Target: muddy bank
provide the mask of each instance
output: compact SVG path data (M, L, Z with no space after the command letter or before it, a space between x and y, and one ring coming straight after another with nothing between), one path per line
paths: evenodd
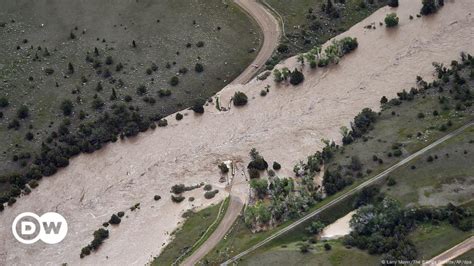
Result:
M90 155L82 155L72 160L71 165L54 176L44 179L37 190L0 214L0 264L42 264L67 262L71 264L114 264L141 265L159 253L163 244L180 221L180 214L192 204L186 200L177 206L169 198L169 188L176 183L194 184L207 181L220 188L218 162L231 159L248 163L248 153L252 147L256 147L268 162L278 161L283 166L278 175L290 175L294 164L321 147L320 138L340 140L339 127L347 124L364 107L378 108L381 96L394 97L398 91L415 86L415 77L419 75L430 81L433 74L432 61L448 63L463 51L474 53L472 38L474 34L473 20L474 4L469 0L448 1L441 11L430 17L416 18L420 5L419 1L401 0L399 9L383 8L342 35L358 38L359 48L353 53L343 58L338 66L312 71L305 67L306 82L297 87L274 84L271 77L264 81L253 80L249 84L228 86L219 93L221 103L226 103L235 90L244 91L249 97L249 104L242 108L233 108L227 112L220 112L211 104L202 117L189 112L179 123L171 116L169 126L145 133L137 138L110 145L103 150ZM11 221L19 213L32 210L37 212L56 211L65 216L70 226L68 235L62 243L50 246L38 243L27 247L15 241L10 232ZM91 235L113 213L127 208L139 201L143 207L138 211L130 214L118 227L111 230L111 235L98 252L79 260L80 249L93 239ZM398 12L400 20L399 28L388 30L377 25L388 12ZM204 200L202 191L195 190L195 205L207 205L225 197L223 190L215 200ZM283 63L291 69L299 66L294 57ZM260 90L270 85L270 93L265 97L259 96ZM377 30L366 30L364 26L376 22ZM156 193L164 198L157 202L152 201ZM416 16L410 21L409 14Z

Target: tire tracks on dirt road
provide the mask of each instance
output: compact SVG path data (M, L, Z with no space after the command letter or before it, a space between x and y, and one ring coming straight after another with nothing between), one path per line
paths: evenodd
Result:
M268 10L257 0L235 0L234 2L256 22L263 32L263 43L257 56L253 61L237 78L233 80L231 84L244 84L248 82L261 70L265 63L272 55L279 42L281 35L281 30L279 21L273 16L272 12Z

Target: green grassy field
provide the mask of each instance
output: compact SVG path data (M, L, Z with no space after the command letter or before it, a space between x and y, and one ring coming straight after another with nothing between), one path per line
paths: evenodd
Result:
M144 121L153 120L192 105L198 100L206 100L231 81L250 64L261 44L261 33L256 24L231 1L210 0L140 1L56 1L45 1L8 0L2 2L0 13L0 34L2 38L0 45L0 98L6 98L9 103L7 107L0 107L0 164L1 174L22 172L31 165L43 142L50 147L57 146L67 141L56 136L62 120L67 117L70 123L68 127L72 135L78 132L79 127L93 123L106 114L115 113L112 108L124 104L129 111ZM61 103L68 99L72 105L72 113L66 117L60 108ZM19 120L17 113L22 104L29 108L29 116ZM103 133L90 141L92 145L100 144ZM19 126L16 130L7 126L17 118ZM29 153L29 158L13 160L14 156L22 157L21 153ZM174 86L169 82L175 75L180 82ZM203 72L194 71L197 62L203 66ZM160 95L159 90L170 90L171 96ZM30 140L25 140L27 133L31 133Z
M400 104L388 104L384 105L370 131L361 138L339 149L325 166L328 170L336 170L353 179L353 184L315 205L312 210L319 208L334 198L387 168L445 135L449 132L473 120L472 103L466 102L467 108L456 108L457 102L453 87L458 86L450 81L416 95L412 100L405 100ZM472 142L474 131L471 127L456 137L443 144L404 167L389 175L397 182L395 186L388 187L385 181L378 183L383 186L382 191L406 205L445 205L449 202L460 204L472 197L472 188L466 186L472 183L472 161L474 149ZM228 235L203 261L216 265L259 242L292 222L288 221L275 228L259 233L253 233L247 228L242 220L238 220ZM305 228L308 222L254 252L244 260L253 261L263 257L270 258L267 253L278 247L301 241L305 236ZM354 208L353 201L349 200L320 215L319 219L331 222L347 213ZM453 234L447 239L442 238L444 234L440 233L440 239L445 242L438 247L448 248L451 243L462 240L467 234L456 229L449 228ZM428 185L440 191L433 191L429 200L418 197L421 190L425 190ZM361 163L361 169L353 172L350 167L352 157L357 157ZM468 77L470 71L463 71L468 83L462 85L472 90L474 80ZM421 254L432 254L438 252L427 245ZM439 158L427 163L427 156L437 154ZM412 236L415 241L422 241L422 234ZM449 159L440 158L449 152ZM452 184L444 190L443 184ZM441 227L440 232L449 232ZM280 265L289 262L283 260ZM423 112L423 118L418 114Z
M223 217L229 203L229 197L223 202L204 209L197 212L190 212L182 226L174 232L174 236L172 240L163 250L158 257L153 260L152 265L172 265L182 254L199 240L203 237L203 241L200 241L201 244L211 235ZM192 251L187 251L187 255L191 255ZM181 261L187 256L184 256L179 260ZM198 244L193 250L197 249L199 246ZM219 217L219 210L222 210ZM211 226L213 227L209 230L208 230Z
M280 59L284 58L289 55L294 55L308 50L312 48L316 45L322 45L328 40L345 31L371 14L378 9L386 4L386 0L377 0L371 5L367 1L357 0L346 0L344 5L337 1L333 1L340 17L335 17L325 13L322 9L322 5L328 2L325 0L263 0L277 13L277 17L283 21L286 36L282 39L282 43L288 46L289 50L283 53L275 53L273 62L275 63ZM365 5L360 4L365 2Z
M379 257L370 255L363 251L353 248L347 248L342 245L341 241L335 240L331 240L310 245L310 250L306 253L302 253L300 250L301 242L297 242L272 248L264 253L244 259L237 264L242 265L289 265L285 263L291 262L291 265L319 265L323 266L328 265L378 265L380 261ZM331 245L331 250L328 251L324 249L324 244L327 243Z

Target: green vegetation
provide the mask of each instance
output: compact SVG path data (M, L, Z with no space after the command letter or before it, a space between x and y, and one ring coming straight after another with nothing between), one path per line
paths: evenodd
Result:
M168 124L162 117L192 105L195 113L203 113L202 103L194 106L197 98L205 100L235 78L253 60L255 53L248 52L260 46L260 33L256 24L232 2L226 3L216 0L190 2L183 0L147 3L143 2L134 2L126 6L126 15L122 16L121 5L98 1L91 5L85 2L39 0L24 7L13 1L2 4L2 11L6 14L15 14L15 20L2 23L3 40L0 44L0 48L3 52L0 57L0 140L0 163L1 175L8 175L0 180L0 195L14 196L13 186L25 191L25 183L54 174L59 168L67 166L70 158L84 152L89 153L96 151L108 143L134 136L150 128L162 127ZM15 185L5 181L19 174L21 179ZM46 7L55 5L55 13ZM44 24L39 35L36 28ZM63 116L69 120L62 121L58 118ZM72 10L80 10L83 12L68 12ZM107 9L108 15L102 13Z
M219 263L237 254L264 239L273 233L291 223L291 221L305 213L323 206L336 197L386 169L390 166L445 135L447 133L473 120L472 105L474 99L472 89L474 81L468 76L474 65L474 59L469 55L461 54L461 62L453 61L450 69L434 63L439 80L429 83L425 82L421 77L417 77L418 86L407 91L401 91L396 99L382 99L382 110L378 113L366 108L355 117L350 129L341 128L344 146L337 145L333 142L325 141L326 145L323 149L308 157L307 161L295 166L295 174L299 177L294 187L299 191L298 195L304 195L312 182L305 182L321 171L324 165L323 187L329 194L325 199L312 198L312 201L297 200L296 208L288 204L283 213L302 211L295 216L279 222L275 215L279 209L272 203L279 197L270 197L258 202L244 214L245 219L238 220L228 235L205 259L209 263ZM413 175L418 170L409 163L409 172L402 173L404 178L398 179L397 171L391 174L387 182L392 178L391 187L382 186L382 191L390 197L401 198L401 206L417 205L416 198L406 198L404 193L411 195L417 194L418 186L428 179L428 172L419 184ZM350 197L314 218L327 224L342 216L353 209L371 202L376 198L377 190L366 188L358 195ZM458 153L450 163L459 169L452 174L471 171L468 162L471 150L466 145L466 140L472 138L470 129L457 137L457 147L451 147L450 156L457 149ZM308 238L305 228L309 227L313 219L275 240L252 254L252 261L255 256L267 256L266 251L281 245L285 245ZM422 158L426 164L442 163L439 159L435 161L434 157L438 152L433 150L432 163L425 161L428 154ZM436 170L435 180L444 177L441 164ZM254 225L267 230L255 233ZM271 226L267 227L260 226L267 219ZM446 206L446 201L441 201L434 206ZM462 194L454 203L462 203ZM465 156L456 165L455 160ZM419 118L418 113L423 113L425 117ZM456 235L465 237L466 232ZM418 243L415 236L412 242ZM399 191L401 196L395 196ZM284 197L285 193L278 193ZM446 126L443 132L442 125Z
M438 11L437 10L443 6L444 6L444 0L422 0L422 7L420 11L420 14L425 15L429 15L434 13Z
M234 106L236 106L237 107L246 105L248 101L248 98L246 94L242 92L238 91L236 91L232 99L233 101Z
M266 61L267 69L272 69L280 60L299 53L308 51L316 46L320 46L330 39L347 30L352 26L359 22L387 3L394 1L378 0L373 1L353 0L346 0L342 1L326 0L267 0L268 5L277 13L277 17L281 17L283 21L285 35L282 39L282 43L275 52L270 60Z
M390 28L393 27L397 26L399 22L399 18L398 18L396 13L389 13L391 14L387 14L384 20L386 27Z
M104 241L106 239L109 237L109 231L105 229L101 228L93 232L93 234L94 238L90 244L82 249L80 254L80 258L84 258L86 256L91 254L91 251L97 251Z
M174 238L163 250L158 257L156 257L152 263L152 265L170 265L177 261L178 257L181 259L177 262L183 261L186 256L182 254L190 254L200 246L213 232L222 219L226 211L230 201L227 197L221 204L217 204L197 212L189 211L186 215L186 220L182 226L182 227L173 232Z

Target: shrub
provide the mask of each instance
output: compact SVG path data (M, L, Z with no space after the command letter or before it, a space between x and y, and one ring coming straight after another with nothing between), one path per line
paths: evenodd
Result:
M295 85L295 86L299 84L304 81L304 74L296 69L294 71L290 73L290 84Z
M202 41L198 41L196 44L197 47L200 48L204 46L204 42Z
M248 168L248 171L250 179L260 178L258 177L260 177L260 173L259 170L258 170L254 168L250 168L249 170Z
M332 249L331 245L327 243L325 243L324 246L325 250L328 251Z
M158 127L166 127L168 124L167 120L165 119L160 119L158 122Z
M177 76L173 76L170 80L170 85L173 86L177 86L179 83L179 78Z
M29 110L27 106L23 105L18 109L17 113L17 117L20 119L24 119L28 117L29 115Z
M144 85L140 85L136 90L137 95L141 95L139 96L146 94L147 92L147 90L145 86Z
M178 203L182 202L185 198L185 197L181 195L178 195L174 196L176 195L171 195L171 198L173 202Z
M178 121L183 119L183 115L181 113L177 113L176 116L176 120L178 120Z
M171 95L171 90L167 89L161 89L158 91L159 97L166 97Z
M113 60L111 56L107 56L105 62L108 66L109 65L113 64Z
M8 206L12 206L15 202L16 204L16 198L12 197L10 197L7 203Z
M263 97L267 95L267 91L263 89L262 89L260 93L260 97L261 96Z
M214 191L209 191L205 192L204 197L207 199L211 199L220 191L216 190L212 190Z
M186 191L186 186L183 184L176 184L171 187L171 192L175 194L180 194Z
M117 216L121 218L122 217L126 214L122 211L121 211L117 213Z
M33 133L29 132L27 132L25 136L25 139L29 141L33 140L34 138L34 137Z
M72 101L68 100L65 100L61 103L60 108L65 116L70 116L72 113L73 109L73 105Z
M281 165L277 162L273 162L272 168L277 171L281 169Z
M301 253L305 253L309 252L309 247L310 247L308 243L303 243L300 247L300 251ZM330 3L330 0L329 1Z
M399 19L396 14L397 13L389 13L391 14L387 14L384 20L387 27L394 27L398 25Z
M92 108L96 110L98 110L102 108L105 104L101 98L97 98L92 101Z
M243 106L247 104L248 100L248 98L246 94L242 92L238 91L236 91L232 99L233 99L233 102L234 106Z
M422 7L420 11L420 14L424 15L428 15L436 12L437 10L437 6L435 2L435 0L422 0Z
M280 53L287 53L289 50L289 48L287 44L279 44L277 48L277 51Z
M8 106L9 105L9 101L8 100L6 97L0 97L0 108L4 108Z
M225 174L229 172L229 167L228 169L227 165L223 162L218 165L218 166L221 171L222 174Z
M206 184L203 189L206 191L211 191L212 189L212 185L208 184Z
M204 113L205 109L204 111L204 107L202 103L203 102L196 102L191 108L195 113L200 114Z
M157 195L155 195L154 198L155 201L157 201L161 199L161 196Z
M203 72L204 70L204 66L202 64L198 63L196 63L195 67L195 71L199 73Z
M396 185L396 183L395 178L394 180L391 176L390 178L388 178L387 184L388 186L392 186Z
M389 5L387 6L394 7L398 7L399 5L399 1L397 0L389 0L387 4Z
M189 196L188 201L192 202L196 199L194 197L190 197Z
M121 220L116 214L113 214L110 219L109 222L109 224L116 225L120 224Z

